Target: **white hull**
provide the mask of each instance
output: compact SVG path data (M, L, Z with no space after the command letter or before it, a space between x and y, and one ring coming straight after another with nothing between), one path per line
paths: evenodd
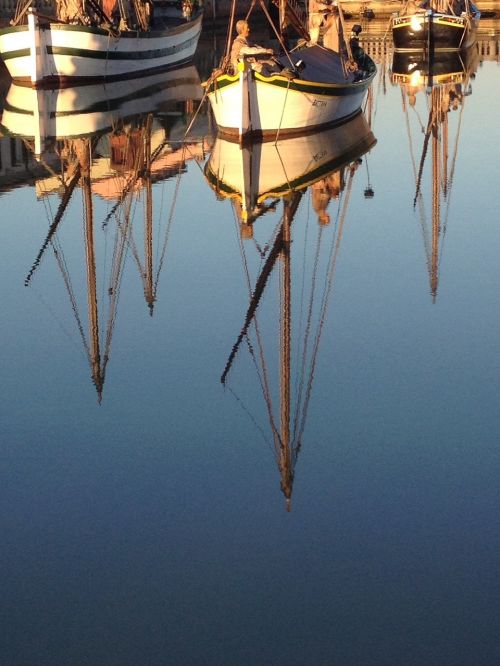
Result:
M355 160L369 150L375 143L375 139L363 114L359 112L357 116L342 125L316 132L272 142L256 142L242 148L235 142L217 138L209 160L205 169L205 175L210 185L220 196L237 199L249 220L256 208L268 198L287 196L290 192L303 189L330 173Z
M28 82L35 86L84 83L100 79L114 79L136 76L141 73L173 67L191 60L195 52L201 30L202 15L192 20L161 31L139 32L122 32L118 38L102 29L77 25L55 24L41 25L32 13L26 25L0 30L0 53L13 79Z
M7 94L2 119L3 133L35 140L35 153L41 154L53 140L61 138L75 138L104 132L116 127L122 122L136 115L166 110L174 104L188 100L199 100L203 94L197 69L192 65L166 72L130 80L58 89L35 89L12 83Z
M352 76L345 79L341 76L308 80L306 75L290 80L278 74L269 77L263 76L248 67L238 75L232 76L224 74L208 85L207 92L219 130L222 134L239 136L252 135L258 137L275 136L279 133L301 133L344 121L359 112L375 72L375 65L372 72L361 80L355 80ZM325 58L335 62L337 55L324 49L323 53Z

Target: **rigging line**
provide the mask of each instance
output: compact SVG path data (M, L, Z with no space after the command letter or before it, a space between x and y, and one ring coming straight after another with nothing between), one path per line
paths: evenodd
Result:
M159 199L158 210L156 215L158 222L158 238L162 237L163 231L163 214L165 203L167 184L166 186L167 181L163 179L161 186ZM158 265L160 248L157 246L154 255L155 265Z
M262 367L262 373L258 364L253 347L248 335L245 338L257 375L265 402L269 420L273 434L273 440L275 441L277 435L279 438L278 430L275 421L271 394L268 379L268 373L263 352L262 341L258 333L259 356ZM257 331L257 324L254 318L254 325Z
M115 324L123 274L127 244L126 239L127 233L123 236L116 234L115 239L115 250L118 245L118 251L114 253L114 259L112 269L113 281L111 287L111 297L108 312L108 321L105 340L103 364L102 363L103 381L105 376L107 366L110 355L112 337Z
M226 39L226 47L224 55L220 65L221 68L225 67L229 59L230 53L230 46L234 23L236 7L236 0L232 0L231 4L230 19L228 23L228 29ZM252 5L253 6L255 0L253 0Z
M38 290L36 286L32 286L31 291L52 316L55 321L60 329L71 343L71 344L75 345L74 337L66 327L60 319L57 313L50 304L42 295ZM79 346L76 347L81 354L81 350Z
M284 176L287 184L290 191L292 191L292 187L287 173L284 161L282 157L279 149L278 142L279 128L278 130L278 134L275 141L274 146L279 160L281 164ZM303 169L303 172L307 172L309 164ZM281 126L281 119L280 124Z
M128 245L127 240L130 230L130 217L125 224L125 228L122 232L119 220L117 218L117 232L115 235L115 239L113 251L112 268L110 275L108 292L111 296L108 309L108 320L106 330L102 367L102 378L104 383L106 370L110 355L111 344L117 312L126 254Z
M91 364L91 357L88 342L85 336L76 298L65 259L63 253L57 249L54 242L51 242L52 249L61 273L70 301L72 310L74 314L78 329L87 357L89 364Z
M296 400L295 414L293 430L293 439L295 439L298 423L300 406L302 402L302 397L304 384L305 372L307 361L307 351L309 338L311 331L312 315L315 298L319 260L323 227L321 225L318 229L318 234L316 242L316 249L313 264L311 289L308 310L306 318L306 326L302 348L301 363L299 375L300 379L298 387L299 388Z
M415 115L417 119L417 121L420 127L421 133L425 133L425 127L420 114L416 107L412 107L413 112Z
M357 166L353 165L350 169L349 178L346 190L346 194L342 211L340 217L338 231L333 253L331 258L326 286L320 311L319 323L311 359L309 380L302 412L302 420L298 437L294 446L294 455L296 459L300 450L310 399L312 392L312 387L319 346L324 324L326 319L326 311L330 295L333 285L333 280L342 237L347 210L351 194L354 174Z
M267 19L270 26L273 30L280 45L290 64L292 69L295 70L295 65L285 44L282 37L276 28L272 19L271 18L267 8L264 1L260 0L260 4L263 11ZM309 34L304 30L304 34L300 35L309 41ZM294 24L294 28L299 32L298 28Z
M286 94L284 100L281 114L278 129L276 135L275 142L275 146L278 142L281 128L285 109L289 91L290 89L291 80L287 78L287 83Z
M412 137L408 111L406 103L405 92L401 86L402 103L405 114L405 122L407 133L410 151L412 166L414 174L415 184L416 185L418 179L416 162L413 143Z
M265 444L267 444L271 452L274 454L274 448L266 436L265 432L242 400L230 386L228 389L241 408L247 415L261 435L263 440Z
M181 177L183 173L182 166L185 160L185 148L183 145L182 153L182 157L177 175L175 188L166 228L164 240L160 257L158 264L158 267L154 282L154 296L156 297L160 273L162 269L164 261L169 238L173 221L174 214L181 182Z
M104 252L103 273L104 277L107 273L108 255L108 237L107 228L103 229L104 233ZM105 283L103 279L102 283L101 300L104 301L105 293Z
M459 137L461 130L464 100L462 100L462 104L459 116L459 119L457 133L455 141L453 157L452 158L452 166L450 174L449 184L450 196L451 198L451 190L453 182L459 143ZM448 199L445 216L445 220L443 224L442 241L440 255L440 262L444 247L444 240L446 235L449 216L450 208L450 199Z

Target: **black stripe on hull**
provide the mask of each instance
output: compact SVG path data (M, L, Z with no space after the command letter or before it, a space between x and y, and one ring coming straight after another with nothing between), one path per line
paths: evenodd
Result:
M33 85L30 78L15 78L16 84L25 87L40 89L67 88L69 87L90 85L104 81L108 82L133 79L139 78L162 72L170 71L181 68L192 62L193 58L189 57L181 61L176 61L175 64L153 67L139 71L118 74L111 76L80 77L74 76L70 77L58 76L47 77Z
M343 125L361 113L361 109L357 109L355 112L336 120L321 124L297 128L262 130L253 130L245 134L241 142L245 145L254 141L268 141L275 140L278 133L281 138L290 138L306 134L310 134ZM235 142L240 142L239 130L235 128L229 128L218 126L218 135L223 139Z

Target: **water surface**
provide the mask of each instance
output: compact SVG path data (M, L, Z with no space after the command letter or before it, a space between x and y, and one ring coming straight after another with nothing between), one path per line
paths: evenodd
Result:
M308 161L301 165L282 144L273 157L283 164L267 171L275 180L269 210L246 225L232 171L217 162L219 186L206 180L214 142L203 112L184 146L181 141L194 106L175 99L154 111L155 145L161 153L151 182L140 168L146 118L126 124L113 143L104 133L94 150L89 196L79 180L54 234L43 244L62 200L61 166L84 164L89 138L72 139L40 168L28 157L32 141L3 137L0 283L2 299L2 621L1 662L6 665L245 664L498 664L500 417L500 227L498 223L499 63L481 58L452 88L415 90L391 77L391 61L381 66L366 117L376 142L341 152L331 138L318 144L337 153L332 170L304 189L314 160L323 166L321 150L301 148ZM250 299L265 267L269 269L257 304ZM283 197L294 169L300 171L294 194ZM441 113L429 124L431 101ZM151 187L151 228L145 226Z

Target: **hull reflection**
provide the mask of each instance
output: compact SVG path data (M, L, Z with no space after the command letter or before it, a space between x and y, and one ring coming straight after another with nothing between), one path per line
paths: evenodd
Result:
M346 124L317 133L281 140L277 143L265 142L256 142L241 149L237 143L217 138L205 171L206 179L219 196L232 198L241 208L241 218L249 224L261 214L264 202L269 198L283 197L292 192L306 189L309 185L370 149L375 141L364 115L361 113Z
M34 152L38 155L48 149L57 138L74 138L112 130L116 124L145 112L160 112L165 106L188 100L199 100L203 94L198 73L194 66L187 66L177 70L132 80L56 89L34 89L13 83L7 93L2 119L3 134L31 138L34 142Z

